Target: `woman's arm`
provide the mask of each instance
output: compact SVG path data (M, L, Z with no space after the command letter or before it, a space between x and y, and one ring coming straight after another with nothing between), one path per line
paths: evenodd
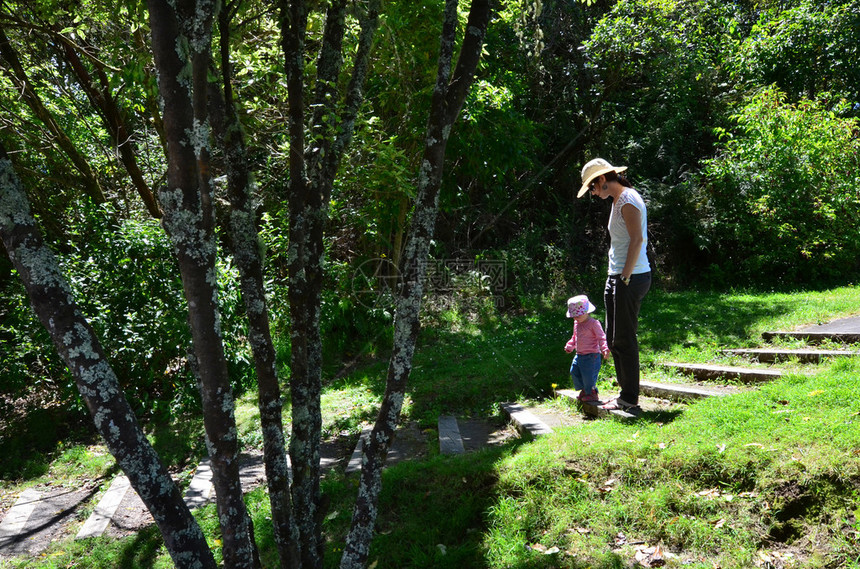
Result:
M622 205L621 211L630 240L624 267L620 276L625 279L630 277L638 259L643 242L641 223L642 216L640 210L630 203Z

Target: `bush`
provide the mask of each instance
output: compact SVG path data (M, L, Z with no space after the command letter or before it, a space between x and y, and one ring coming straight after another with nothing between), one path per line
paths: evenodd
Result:
M713 254L712 276L736 284L755 282L788 285L837 283L857 273L860 253L860 141L857 137L857 119L843 119L819 101L803 100L796 105L786 104L784 95L773 87L757 94L733 118L736 125L732 132L722 131L722 150L716 158L707 162L699 180L702 247Z
M181 280L170 242L156 220L121 219L109 206L95 206L88 203L81 203L77 221L70 224L69 238L58 258L61 268L84 315L91 323L130 402L140 416L194 409L198 404L197 386L186 360L191 341ZM82 413L83 409L74 381L30 307L22 285L15 279L6 283L3 297L12 300L0 312L0 338L8 348L0 352L0 382L4 387L4 397L41 400L49 394L51 400ZM234 388L248 388L253 375L250 351L244 329L244 310L240 300L237 271L227 263L220 263L219 271L221 321L227 359Z

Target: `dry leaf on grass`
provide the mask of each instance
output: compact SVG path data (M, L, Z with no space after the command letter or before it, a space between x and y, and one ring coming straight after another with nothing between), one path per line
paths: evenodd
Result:
M662 548L659 544L652 547L643 547L637 548L635 558L638 563L645 567L663 567L666 563Z

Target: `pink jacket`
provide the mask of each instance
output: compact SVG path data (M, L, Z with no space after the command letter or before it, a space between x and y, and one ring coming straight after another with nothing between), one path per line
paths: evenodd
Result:
M575 321L573 335L566 345L565 350L570 352L575 349L578 354L600 353L605 355L609 353L606 336L599 321L590 317L581 323Z

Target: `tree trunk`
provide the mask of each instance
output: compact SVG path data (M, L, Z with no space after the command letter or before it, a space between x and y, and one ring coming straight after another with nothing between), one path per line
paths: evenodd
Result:
M451 78L451 65L456 34L457 0L447 0L442 33L436 86L433 94L423 158L418 178L416 201L397 292L394 332L394 346L389 365L385 395L375 424L367 444L363 446L362 467L357 498L352 521L340 565L341 569L359 569L366 565L376 519L378 498L381 490L381 471L399 419L419 330L419 314L430 244L435 229L445 150L451 129L471 85L481 52L490 14L489 0L472 0L466 31L456 69Z
M51 251L45 246L30 212L26 197L4 149L0 146L0 237L28 293L34 310L76 381L80 394L91 414L96 428L112 454L151 513L164 539L166 547L176 567L215 569L216 563L199 526L183 501L180 490L143 433L95 334L72 297L68 286Z
M371 42L378 23L379 0L372 0L362 20L358 54L342 112L338 113L337 81L342 63L342 39L345 32L346 0L334 0L328 9L319 58L311 128L313 144L305 149L304 54L307 8L303 0L280 0L282 41L288 84L290 131L290 164L289 209L290 252L288 262L289 299L291 323L291 361L292 435L290 441L290 454L293 471L292 497L294 517L301 545L302 567L309 569L321 568L323 552L321 534L323 510L319 486L319 452L322 419L320 402L321 386L322 344L320 325L324 251L323 237L328 216L327 206L340 159L353 134L355 120L362 98Z
M167 186L158 191L163 213L162 225L174 244L188 306L194 351L198 366L207 445L212 465L217 508L222 536L225 566L234 569L259 567L251 520L244 503L238 468L238 438L234 413L234 402L224 353L217 302L216 251L209 171L208 66L210 61L211 31L215 7L212 1L176 0L148 0L154 56L164 110L164 124L168 153Z
M265 468L276 544L282 569L299 566L298 544L292 523L288 460L283 429L282 402L276 364L275 350L271 336L267 303L263 282L263 261L260 250L252 201L251 175L242 127L239 121L231 85L232 69L230 58L230 15L225 8L219 15L220 45L223 91L223 97L213 97L213 103L218 102L213 118L217 138L221 140L226 163L229 201L231 205L230 226L234 259L240 273L241 289L249 326L249 338L254 358L258 382L258 399L263 437Z

